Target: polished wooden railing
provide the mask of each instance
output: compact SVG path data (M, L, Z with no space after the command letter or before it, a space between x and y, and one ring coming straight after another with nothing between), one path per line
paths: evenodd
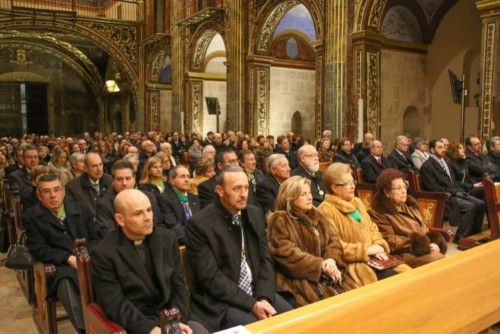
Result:
M78 16L95 17L131 21L142 21L142 1L138 0L0 0L0 9L21 10L29 10L43 12L49 12L62 14L66 13Z
M500 239L481 246L427 265L314 304L246 326L249 331L256 334L280 333L478 333L500 321Z

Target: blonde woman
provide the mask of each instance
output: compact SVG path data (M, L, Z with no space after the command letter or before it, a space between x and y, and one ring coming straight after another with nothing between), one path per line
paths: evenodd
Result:
M73 179L73 175L71 172L71 167L69 161L68 152L60 147L56 147L53 149L51 161L48 164L49 170L60 176L62 184L64 185Z
M367 263L371 256L383 261L388 259L387 255L390 251L388 243L384 239L378 229L376 224L372 222L362 201L355 196L355 188L356 184L353 179L350 166L342 163L332 163L324 173L324 179L328 194L318 208L338 231L343 251L343 259L346 263L345 279L343 285L347 290L363 286L394 274L396 269L388 269L381 271L374 271ZM404 265L396 270L403 271L410 268Z
M268 240L270 252L275 261L276 275L276 280L279 290L292 294L298 306L302 306L337 294L341 289L339 285L342 281L342 274L339 268L345 266L342 257L342 250L337 234L326 218L313 206L310 180L297 176L293 176L282 183L275 204L275 211L268 216Z
M198 195L198 185L203 182L209 179L215 175L215 165L213 160L209 158L201 158L198 162L194 170L194 177L190 181L190 192L193 194Z
M147 160L144 166L141 178L139 184L138 188L141 190L148 191L153 193L157 196L166 192L167 186L164 176L163 177L162 160L157 157L152 157Z

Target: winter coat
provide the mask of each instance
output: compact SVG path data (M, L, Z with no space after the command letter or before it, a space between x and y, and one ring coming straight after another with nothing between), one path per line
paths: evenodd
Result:
M321 213L314 208L305 215L291 214L285 211L276 211L268 216L268 238L269 250L275 261L276 277L276 282L279 289L293 294L298 305L302 306L338 294L332 286L326 286L320 283L321 269L322 262L329 258L334 260L339 268L344 266L342 259L342 250L337 233Z

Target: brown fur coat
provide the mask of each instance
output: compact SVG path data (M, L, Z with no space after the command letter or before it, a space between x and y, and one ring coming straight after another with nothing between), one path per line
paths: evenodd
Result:
M276 281L280 290L292 293L300 306L308 304L337 294L334 289L319 283L322 263L325 259L330 258L334 259L339 267L344 265L341 255L342 251L337 235L328 222L314 207L305 215L299 215L295 217L284 211L278 211L271 214L268 218L268 240L270 252L275 261L276 275Z
M419 210L417 201L412 197L408 195L403 211L399 211L392 203L389 198L384 195L377 194L374 199L373 206L369 213L373 220L378 226L384 237L389 243L391 250L391 254L396 255L404 262L412 267L417 267L430 262L443 258L443 254L439 252L431 252L430 245L431 242L436 243L444 254L446 251L446 243L440 234L434 232L430 232L423 219Z
M364 205L360 199L355 197L349 202L343 200L336 196L328 194L318 208L339 233L340 241L343 251L343 259L346 263L346 270L344 276L343 287L348 290L363 286L370 283L377 281L376 273L368 266L366 262L369 258L367 251L368 247L375 244L380 245L388 254L389 250L389 245L383 238L376 225L371 220ZM347 214L358 209L361 216L361 222L354 221Z

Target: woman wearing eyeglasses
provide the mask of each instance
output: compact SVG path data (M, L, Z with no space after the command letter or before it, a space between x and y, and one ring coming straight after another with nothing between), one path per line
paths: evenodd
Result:
M443 237L437 232L430 232L420 213L417 201L412 197L407 194L407 185L404 179L404 173L395 169L385 169L379 176L377 180L377 191L374 197L374 201L373 206L369 213L373 220L378 226L384 237L389 243L391 250L391 254L398 256L402 261L412 267L417 267L430 262L443 258L447 249L447 245Z
M344 266L342 258L342 250L339 239L334 230L325 218L313 205L310 180L299 176L293 176L281 184L275 203L275 211L269 215L267 220L268 224L267 230L270 254L274 257L276 272L276 283L280 290L292 294L298 307L302 306L337 294L342 278L342 274L339 268Z
M375 271L366 262L372 257L385 262L388 258L389 246L378 229L376 224L372 222L363 202L355 196L355 188L356 184L353 179L350 166L342 163L332 163L324 173L324 180L328 193L319 207L320 212L324 215L338 232L343 250L343 260L346 264L343 287L347 289L357 288L395 274L394 269Z

